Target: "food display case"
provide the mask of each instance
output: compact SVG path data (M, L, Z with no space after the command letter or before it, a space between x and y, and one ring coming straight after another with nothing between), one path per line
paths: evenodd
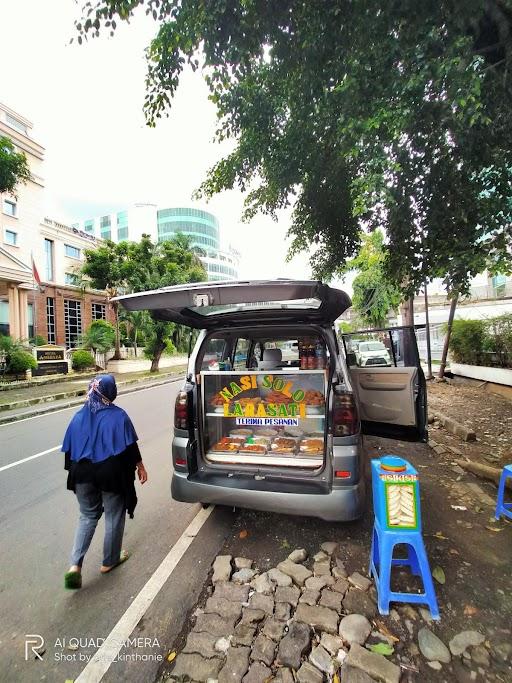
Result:
M201 373L203 425L203 438L205 457L212 463L248 464L260 466L318 468L323 464L325 451L326 370L298 370L239 371L205 371Z

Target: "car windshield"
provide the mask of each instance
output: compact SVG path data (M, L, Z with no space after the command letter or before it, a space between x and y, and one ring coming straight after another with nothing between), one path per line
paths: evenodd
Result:
M386 349L385 345L381 342L370 342L366 343L363 343L359 345L359 350L360 352L371 351L385 351Z

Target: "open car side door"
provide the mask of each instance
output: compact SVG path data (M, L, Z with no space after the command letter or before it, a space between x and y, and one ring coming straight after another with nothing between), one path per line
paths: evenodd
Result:
M342 335L353 388L358 398L362 430L364 434L393 438L408 441L427 441L427 416L426 383L418 352L414 327L397 327L375 330L365 330Z

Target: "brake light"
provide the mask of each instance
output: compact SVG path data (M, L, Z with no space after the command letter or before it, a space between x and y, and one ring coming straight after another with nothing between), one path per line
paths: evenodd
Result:
M337 470L336 472L335 470L335 478L346 479L351 477L351 472L349 471L344 470L342 471Z
M353 394L346 392L334 393L333 400L333 436L345 436L357 434L360 429L358 413Z
M180 466L186 466L187 464L187 463L186 459L182 458L176 458L175 463L175 465Z
M185 430L189 430L189 421L188 398L188 394L184 391L180 391L176 398L175 407L174 422L175 428Z

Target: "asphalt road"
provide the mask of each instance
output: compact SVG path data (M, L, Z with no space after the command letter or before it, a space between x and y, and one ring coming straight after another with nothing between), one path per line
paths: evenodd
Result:
M177 382L121 396L117 402L132 416L149 477L148 484L138 488L139 501L134 520L127 519L124 546L133 553L128 562L107 576L99 575L104 521L99 526L84 564L83 587L80 591L64 591L63 575L67 568L78 512L75 495L67 490L62 452L56 450L23 462L19 461L60 445L66 426L76 407L0 427L0 681L26 683L43 680L57 682L75 679L97 648L98 640L107 636L200 509L199 505L179 504L170 498L170 479L172 468L170 450L174 397L181 383ZM224 510L214 510L138 625L135 635L150 639L151 643L131 652L147 655L144 661L117 660L102 678L105 682L153 680L159 666L156 656L164 656L180 629L203 584L212 559L223 542L231 523L230 515ZM42 660L32 655L25 659L26 634L42 636L45 642ZM69 648L70 638L80 638L78 650ZM1 469L10 463L19 463L8 469Z

